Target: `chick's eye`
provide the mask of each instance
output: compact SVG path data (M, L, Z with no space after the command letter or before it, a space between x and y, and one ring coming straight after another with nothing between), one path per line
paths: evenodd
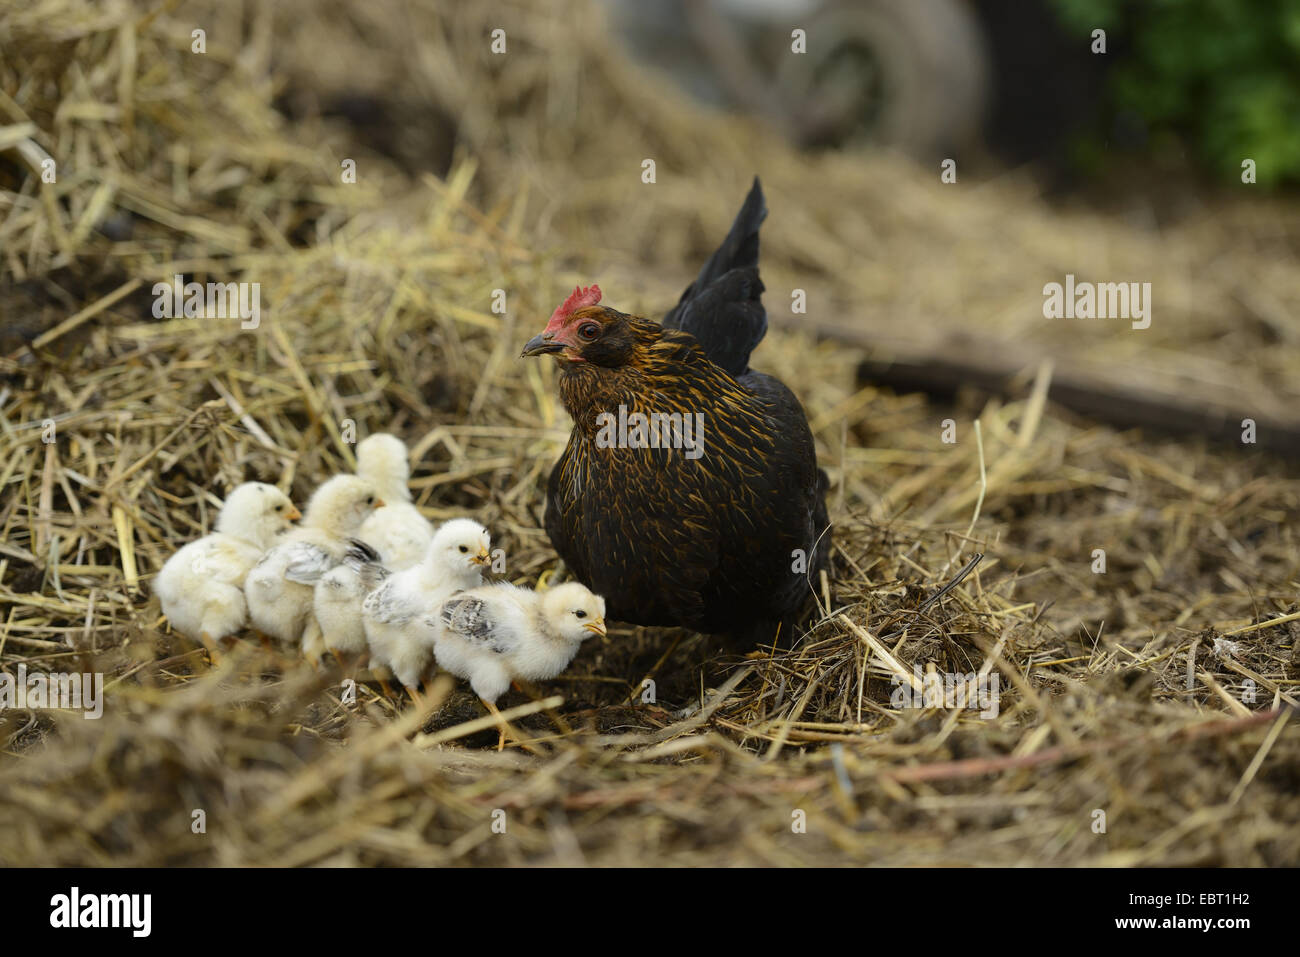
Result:
M366 500L366 505L373 505L375 501L374 496L369 496Z
M468 551L468 547L463 545L459 547L459 551L462 553L467 553Z
M281 504L275 506L275 512L279 513L283 511L283 505Z
M580 325L578 332L580 337L588 341L593 340L597 337L600 331L600 326L596 323L588 322Z
M587 612L583 610L575 610L574 614L578 619L582 619L587 617Z

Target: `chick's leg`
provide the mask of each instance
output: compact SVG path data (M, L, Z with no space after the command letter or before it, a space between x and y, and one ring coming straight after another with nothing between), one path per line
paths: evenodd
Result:
M301 639L301 647L304 658L315 668L319 670L321 666L321 659L325 649L324 637L318 622L313 614L309 614L307 618Z
M200 633L200 640L206 650L211 667L215 667L219 666L221 659L220 646L218 641L213 639L206 630Z
M486 708L492 715L496 717L499 723L499 739L497 749L499 751L503 750L506 741L507 733L518 741L519 736L501 716L500 712L494 703L485 699L481 699Z
M388 681L390 674L387 668L376 663L372 662L370 669L371 674L380 686L386 698L392 698L392 689Z
M545 570L539 575L535 591L541 592L547 590L554 585L564 581L566 576L566 571L563 559L559 560L554 568Z

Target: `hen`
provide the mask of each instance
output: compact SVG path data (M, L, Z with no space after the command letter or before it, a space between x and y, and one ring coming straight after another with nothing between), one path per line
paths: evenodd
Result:
M801 403L781 381L749 368L750 354L765 335L767 322L758 270L758 231L767 211L757 178L728 234L661 324L600 305L600 287L579 288L554 312L544 332L527 342L523 356L553 355L559 360L561 401L575 422L567 447L550 475L545 523L551 542L580 582L608 597L610 618L646 625L684 626L704 632L732 634L747 642L771 641L779 626L786 637L826 562L830 542L824 497L828 481L817 465L813 438Z

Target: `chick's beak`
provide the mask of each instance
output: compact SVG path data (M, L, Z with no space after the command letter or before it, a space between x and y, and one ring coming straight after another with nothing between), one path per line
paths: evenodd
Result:
M477 555L471 559L471 564L478 566L486 566L490 565L490 554L487 549L481 549Z
M564 344L554 340L554 333L542 333L529 340L524 347L520 357L528 357L558 352L565 348Z
M606 626L603 618L599 618L583 625L584 630L603 638L607 636Z
M291 506L289 511L285 517L290 521L296 521L301 518L301 512L295 507Z
M374 506L375 509L385 507L386 503L381 499L376 499Z

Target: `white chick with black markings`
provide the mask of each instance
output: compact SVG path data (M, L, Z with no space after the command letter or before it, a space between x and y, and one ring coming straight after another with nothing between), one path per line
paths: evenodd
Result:
M468 682L493 715L500 716L495 702L515 680L540 681L555 677L570 665L585 638L606 635L604 600L579 583L569 582L540 593L506 583L493 583L445 599L433 624L437 627L434 649L438 666ZM503 721L497 750L504 746L507 728Z
M365 518L384 504L372 483L351 474L333 477L320 486L309 500L301 525L276 544L248 574L244 589L251 623L263 633L285 644L302 643L303 652L314 664L318 661L324 645L313 612L314 589L321 577L341 562L350 537L355 536Z
M301 515L287 496L274 486L257 481L238 485L225 500L219 512L213 532L180 548L164 565L154 581L153 590L158 595L164 615L178 632L204 643L215 660L218 642L240 630L247 622L248 612L243 588L249 572L280 535L288 531Z
M382 563L381 555L366 542L355 538L350 540L341 564L326 571L314 588L313 611L324 645L343 666L345 655L358 655L368 649L362 613L363 600L388 577L389 571ZM393 506L386 504L382 512Z
M407 568L419 562L426 553L434 534L434 527L412 502L408 484L410 475L409 454L406 444L391 434L377 432L359 443L356 450L357 463L356 474L374 483L387 506L366 519L356 537L376 548L389 569Z
M482 584L483 569L490 564L490 534L481 524L469 519L453 519L440 526L420 564L391 573L364 601L362 615L371 656L371 665L386 669L400 681L415 702L419 702L418 685L433 661L434 620L441 602L455 592Z

